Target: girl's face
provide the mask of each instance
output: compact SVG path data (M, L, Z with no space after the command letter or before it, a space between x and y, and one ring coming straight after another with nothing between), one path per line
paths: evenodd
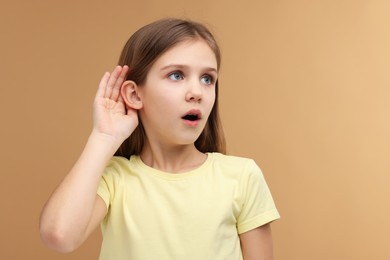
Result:
M167 51L161 56L155 62L148 73L145 84L138 89L138 93L143 103L143 107L139 112L148 140L153 143L157 143L164 145L172 146L193 144L202 132L215 102L215 85L218 75L216 58L214 53L207 43L203 40L190 40L179 43Z

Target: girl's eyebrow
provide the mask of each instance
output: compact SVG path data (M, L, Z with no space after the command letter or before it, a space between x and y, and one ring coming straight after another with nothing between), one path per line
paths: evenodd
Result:
M172 69L180 69L185 70L189 68L189 66L181 64L170 64L168 65L167 65L161 68L160 71L162 71ZM213 67L206 67L204 68L203 69L203 70L213 72L218 73L217 69Z

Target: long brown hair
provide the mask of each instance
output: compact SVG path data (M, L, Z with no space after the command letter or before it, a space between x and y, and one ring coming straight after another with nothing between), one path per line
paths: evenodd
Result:
M176 19L162 19L149 24L141 28L132 35L125 45L119 59L119 65L128 65L130 69L126 80L131 80L140 86L145 82L149 70L156 60L165 52L177 44L186 40L193 39L202 39L210 46L216 57L218 69L220 68L221 58L220 50L211 32L203 25L195 21ZM216 95L215 102L205 127L195 143L196 148L202 152L217 152L226 153L225 139L219 114L218 107L218 80L216 83ZM130 158L132 154L140 154L145 142L146 137L142 122L140 122L138 126L134 131L129 138L125 140L114 155Z

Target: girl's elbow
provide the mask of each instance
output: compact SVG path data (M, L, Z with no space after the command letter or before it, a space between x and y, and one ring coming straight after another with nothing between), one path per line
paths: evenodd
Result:
M73 239L72 239L64 232L58 229L47 229L41 227L40 230L40 235L43 242L46 246L58 252L64 253L68 253L72 252L78 248L77 243L75 243Z

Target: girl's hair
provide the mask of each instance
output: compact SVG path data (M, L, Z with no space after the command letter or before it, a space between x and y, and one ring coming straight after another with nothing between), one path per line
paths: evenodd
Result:
M177 44L187 40L193 40L202 39L210 46L216 57L218 69L219 71L221 60L221 56L219 48L211 32L203 25L193 21L177 19L164 19L156 21L141 28L132 35L125 45L122 52L118 63L122 66L126 65L130 68L127 79L133 81L140 86L145 83L148 72L156 60L165 52ZM226 153L225 140L218 109L218 80L216 83L216 96L214 105L204 129L201 134L195 142L196 148L202 152L217 152ZM134 131L129 138L125 140L114 155L130 158L132 154L140 154L145 142L146 135L141 120L138 126Z

